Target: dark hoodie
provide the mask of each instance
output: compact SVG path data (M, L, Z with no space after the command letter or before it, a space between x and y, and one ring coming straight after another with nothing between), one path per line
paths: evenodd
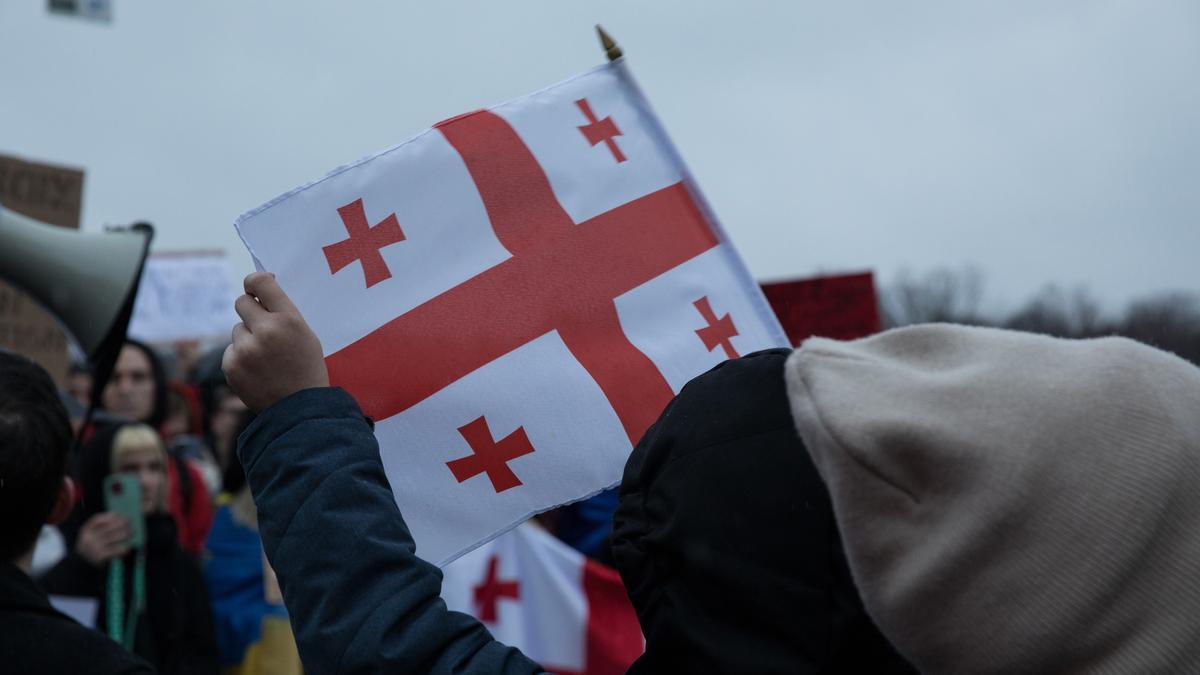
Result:
M865 613L849 572L827 491L796 432L788 405L782 368L791 350L773 349L726 362L688 383L637 445L627 462L613 528L613 553L646 638L646 652L629 671L633 673L689 672L767 673L915 673L895 652Z
M163 512L146 516L146 606L137 623L134 652L148 660L161 675L217 673L217 652L211 613L202 575L196 564L179 546L173 518ZM98 600L97 629L106 631L106 568L90 565L73 547L65 558L41 579L43 587L51 594L92 597ZM110 461L113 441L123 423L99 428L82 448L80 479L83 494L77 521L83 523L103 510L103 480L111 471ZM135 552L126 556L125 607L129 607Z

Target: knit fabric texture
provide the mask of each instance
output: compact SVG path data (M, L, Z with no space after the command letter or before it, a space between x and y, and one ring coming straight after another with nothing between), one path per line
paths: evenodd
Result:
M1168 353L1123 338L1065 340L1003 330L925 324L850 342L811 338L790 356L784 371L796 426L830 492L851 570L868 612L897 649L923 673L1125 673L1200 672L1200 369Z

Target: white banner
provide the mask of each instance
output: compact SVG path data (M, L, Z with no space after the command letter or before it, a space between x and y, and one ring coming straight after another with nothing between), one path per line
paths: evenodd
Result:
M240 287L233 284L231 266L224 252L201 252L158 253L148 258L141 281L128 333L131 337L148 342L166 342L179 340L227 337L239 319L233 309L233 302L240 293Z

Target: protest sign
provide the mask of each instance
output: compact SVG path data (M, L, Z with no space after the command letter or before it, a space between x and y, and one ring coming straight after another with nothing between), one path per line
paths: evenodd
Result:
M74 229L79 229L84 174L80 170L23 160L15 157L0 155L0 206L47 224ZM0 281L0 347L27 356L45 368L60 386L64 385L68 367L68 337L58 321L29 295L8 283Z
M349 391L373 420L388 477L423 558L442 565L537 512L589 496L618 483L631 448L684 383L729 357L788 343L774 316L620 59L524 98L450 119L394 147L330 173L241 216L236 227L259 268L273 272L323 342L331 381Z
M762 284L762 289L786 332L792 346L797 346L808 337L817 336L846 340L861 338L878 332L881 328L877 296L872 272L784 281Z
M551 672L563 675L621 675L644 650L644 641L636 615L617 571L585 557L530 521L458 559L445 568L441 594L450 609L470 614L484 623L497 640L517 648Z
M170 342L182 340L200 340L217 337L227 337L238 320L232 304L240 293L234 285L232 270L228 259L222 251L181 251L154 254L147 259L136 299L128 333L132 337L147 342Z

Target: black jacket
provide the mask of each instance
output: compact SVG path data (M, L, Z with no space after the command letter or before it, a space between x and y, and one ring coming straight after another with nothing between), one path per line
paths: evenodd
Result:
M65 673L93 673L97 675L122 674L149 674L154 672L143 659L131 654L99 632L84 627L51 607L43 590L25 573L10 562L0 562L0 670L25 675L59 675Z

